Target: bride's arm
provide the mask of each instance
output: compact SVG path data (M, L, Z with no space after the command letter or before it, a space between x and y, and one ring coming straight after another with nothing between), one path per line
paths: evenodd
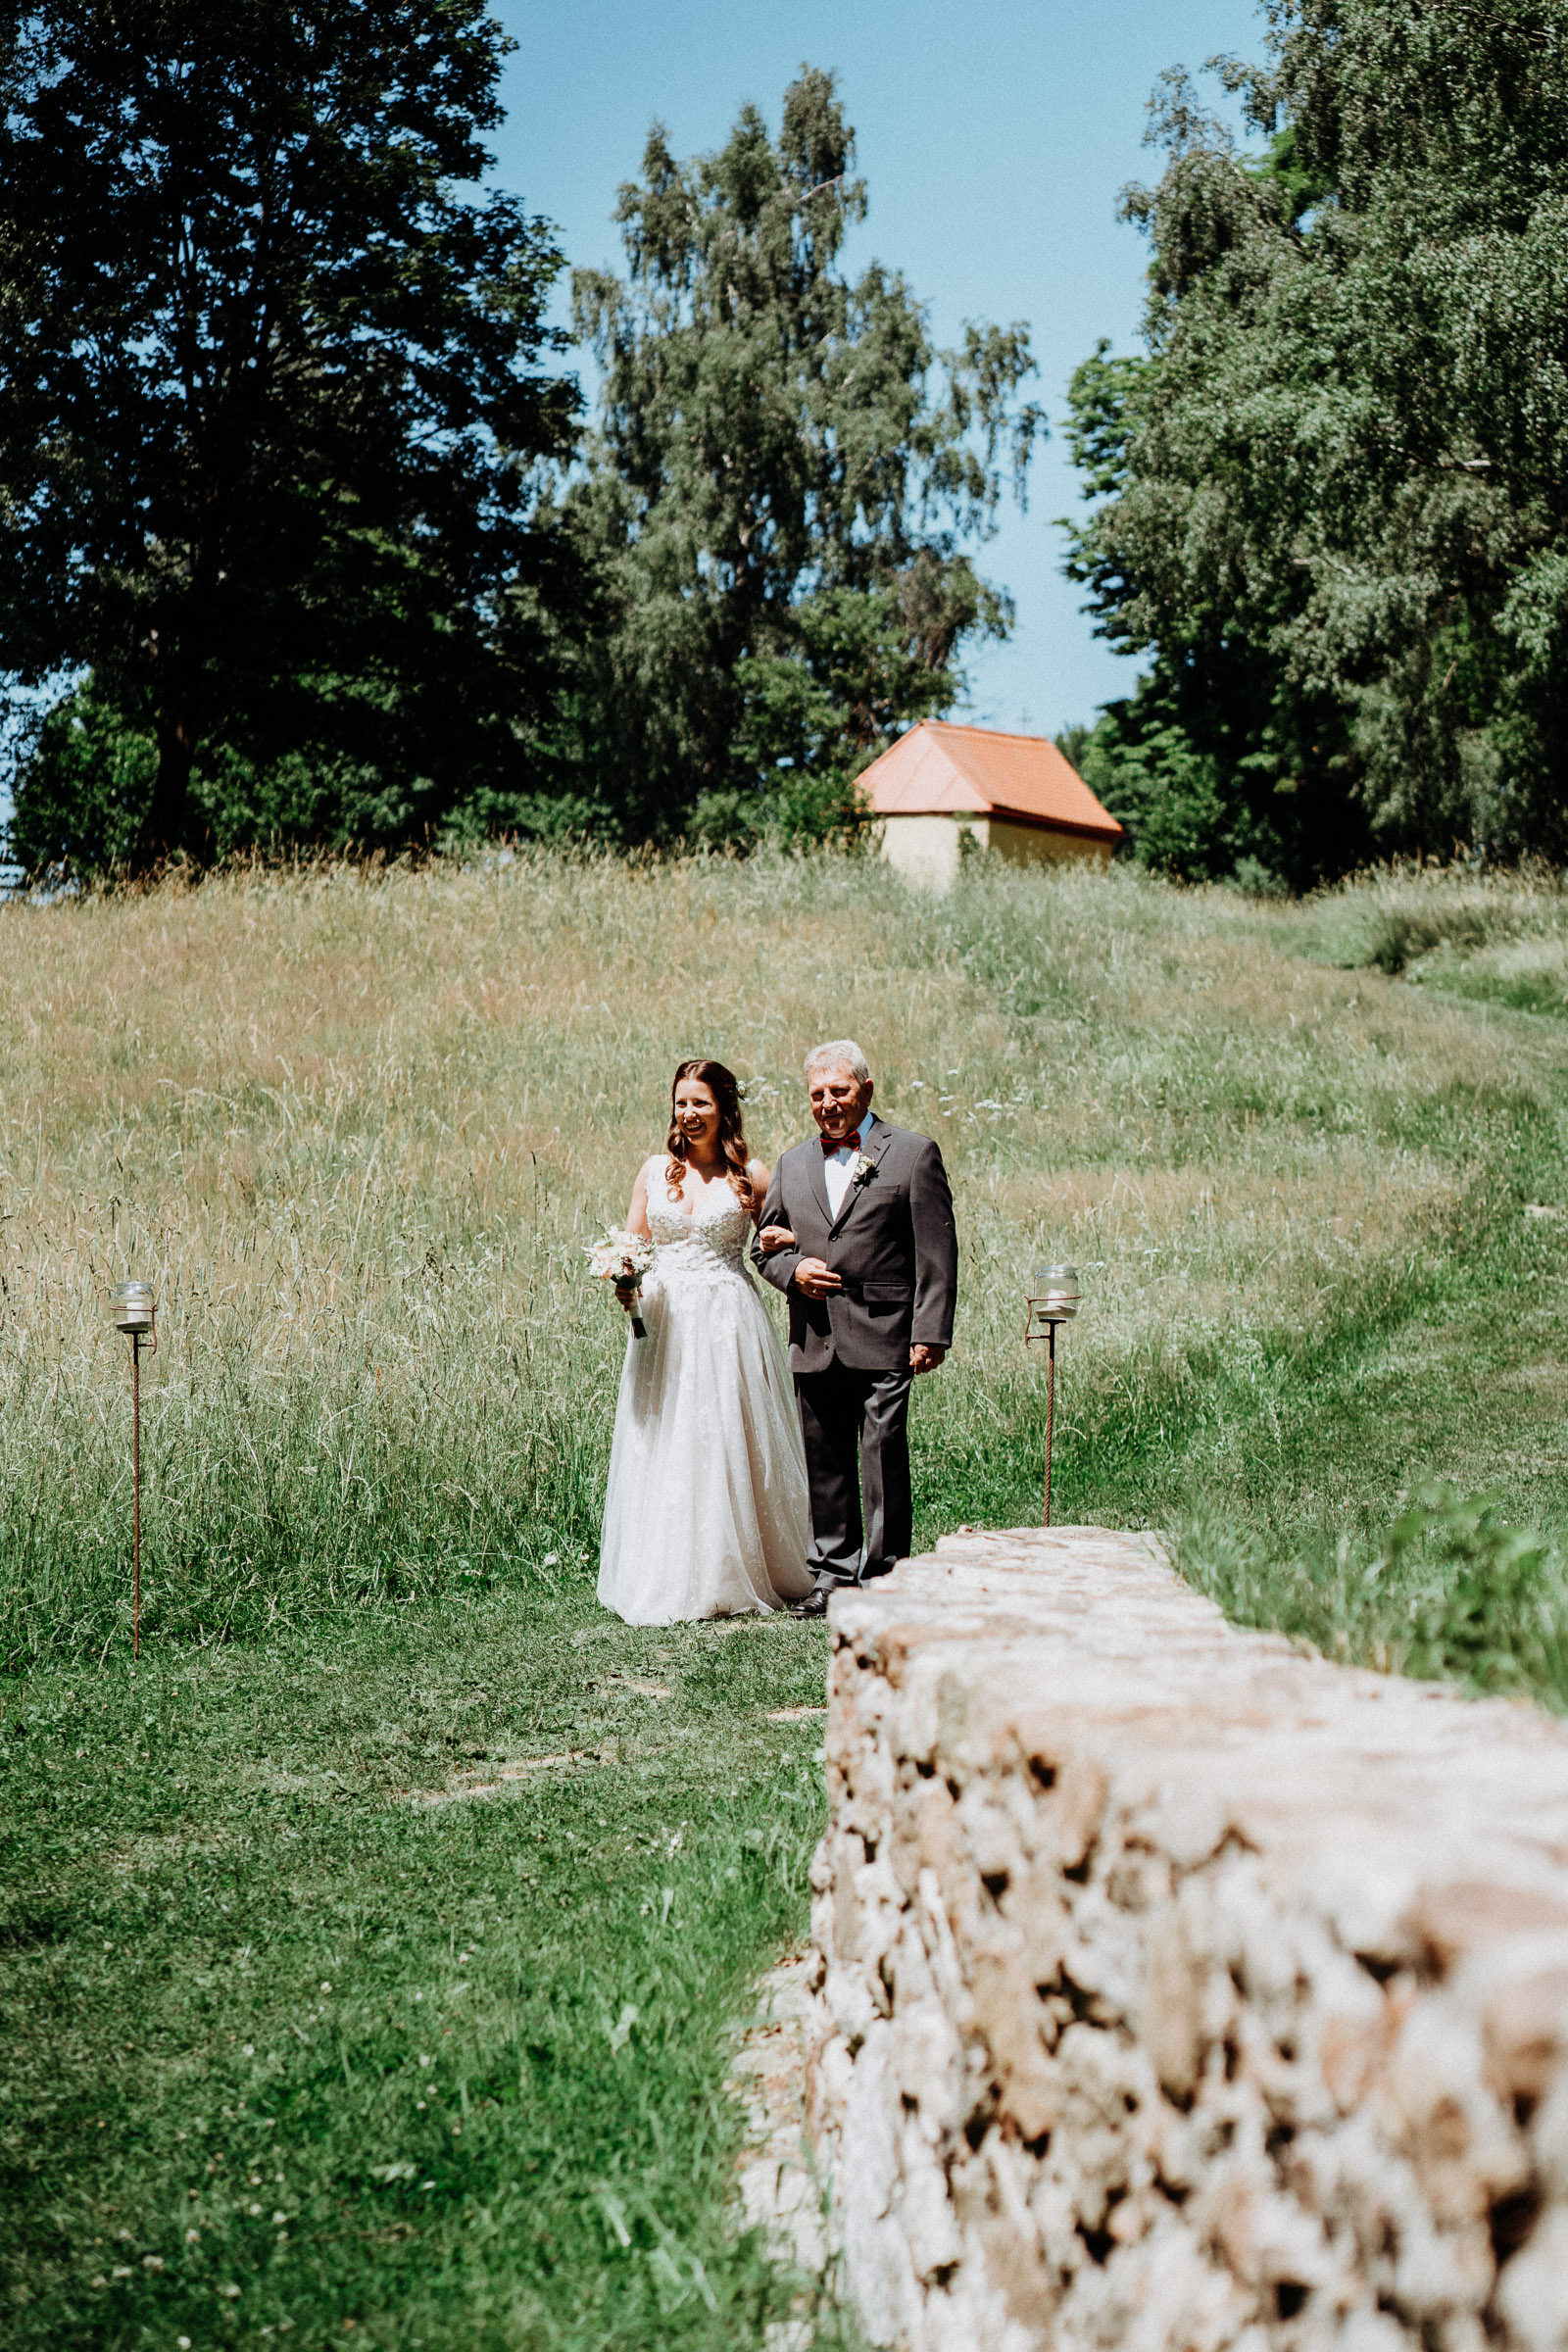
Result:
M751 1251L752 1261L758 1272L782 1293L787 1293L801 1254L793 1232L786 1221L780 1186L775 1176L766 1186L764 1196L755 1213L759 1230Z
M762 1224L763 1211L771 1176L766 1164L757 1158L748 1163L748 1174L753 1187L754 1224L758 1229L757 1248L766 1255L794 1245L795 1237L793 1231L781 1222Z
M647 1202L649 1171L655 1162L651 1159L644 1162L637 1175L626 1222L626 1230L645 1239L651 1239Z

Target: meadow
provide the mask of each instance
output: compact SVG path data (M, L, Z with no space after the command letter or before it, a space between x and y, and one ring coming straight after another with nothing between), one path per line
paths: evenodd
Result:
M1045 1396L1019 1336L1033 1263L1067 1254L1081 1265L1086 1309L1063 1343L1054 1516L1167 1530L1182 1569L1235 1614L1355 1658L1568 1705L1568 1464L1558 1314L1568 1271L1568 904L1549 875L1384 874L1296 906L1166 886L1134 872L967 870L951 900L919 900L874 860L839 858L650 864L494 852L468 864L238 873L191 887L0 909L0 2160L6 2340L24 2347L341 2342L467 2346L732 2345L792 2312L828 2343L842 2323L735 2227L726 2192L739 2124L723 2076L751 1982L805 1922L825 1638L795 1622L633 1633L596 1610L594 1543L623 1328L584 1276L582 1251L662 1135L673 1061L714 1053L744 1076L751 1140L766 1157L804 1131L800 1054L823 1033L861 1039L887 1114L941 1140L959 1205L963 1297L957 1347L914 1400L917 1537L1039 1517ZM159 1353L143 1370L144 1645L129 1661L128 1352L102 1322L105 1290L130 1271L159 1290Z

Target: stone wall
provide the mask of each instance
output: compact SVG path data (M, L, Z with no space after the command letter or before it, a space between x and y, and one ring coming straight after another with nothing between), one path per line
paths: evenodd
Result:
M868 2340L920 2352L1317 2352L1568 2351L1568 1731L1528 1708L1332 1666L1274 1638L1238 1633L1171 1574L1151 1539L1073 1529L951 1539L879 1585L835 1600L827 1749L832 1823L814 1868L811 2127L833 2194L850 2284Z

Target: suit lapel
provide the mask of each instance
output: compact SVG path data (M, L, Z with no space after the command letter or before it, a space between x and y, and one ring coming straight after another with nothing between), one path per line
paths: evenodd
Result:
M867 1178L863 1184L852 1184L846 1193L838 1213L830 1225L830 1236L836 1233L852 1212L860 1195L869 1188L873 1178ZM875 1167L879 1165L892 1140L894 1131L884 1123L879 1123L878 1131L864 1152ZM825 1204L826 1199L825 1174L818 1171Z
M821 1150L819 1138L813 1138L810 1143L800 1148L808 1156L808 1182L818 1206L824 1226L830 1226L833 1220L825 1181L824 1155Z

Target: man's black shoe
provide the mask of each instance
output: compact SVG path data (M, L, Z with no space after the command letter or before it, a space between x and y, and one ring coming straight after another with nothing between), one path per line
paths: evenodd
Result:
M817 1618L825 1615L828 1602L827 1591L820 1589L815 1589L804 1598L788 1603L789 1613L793 1616L803 1618Z

